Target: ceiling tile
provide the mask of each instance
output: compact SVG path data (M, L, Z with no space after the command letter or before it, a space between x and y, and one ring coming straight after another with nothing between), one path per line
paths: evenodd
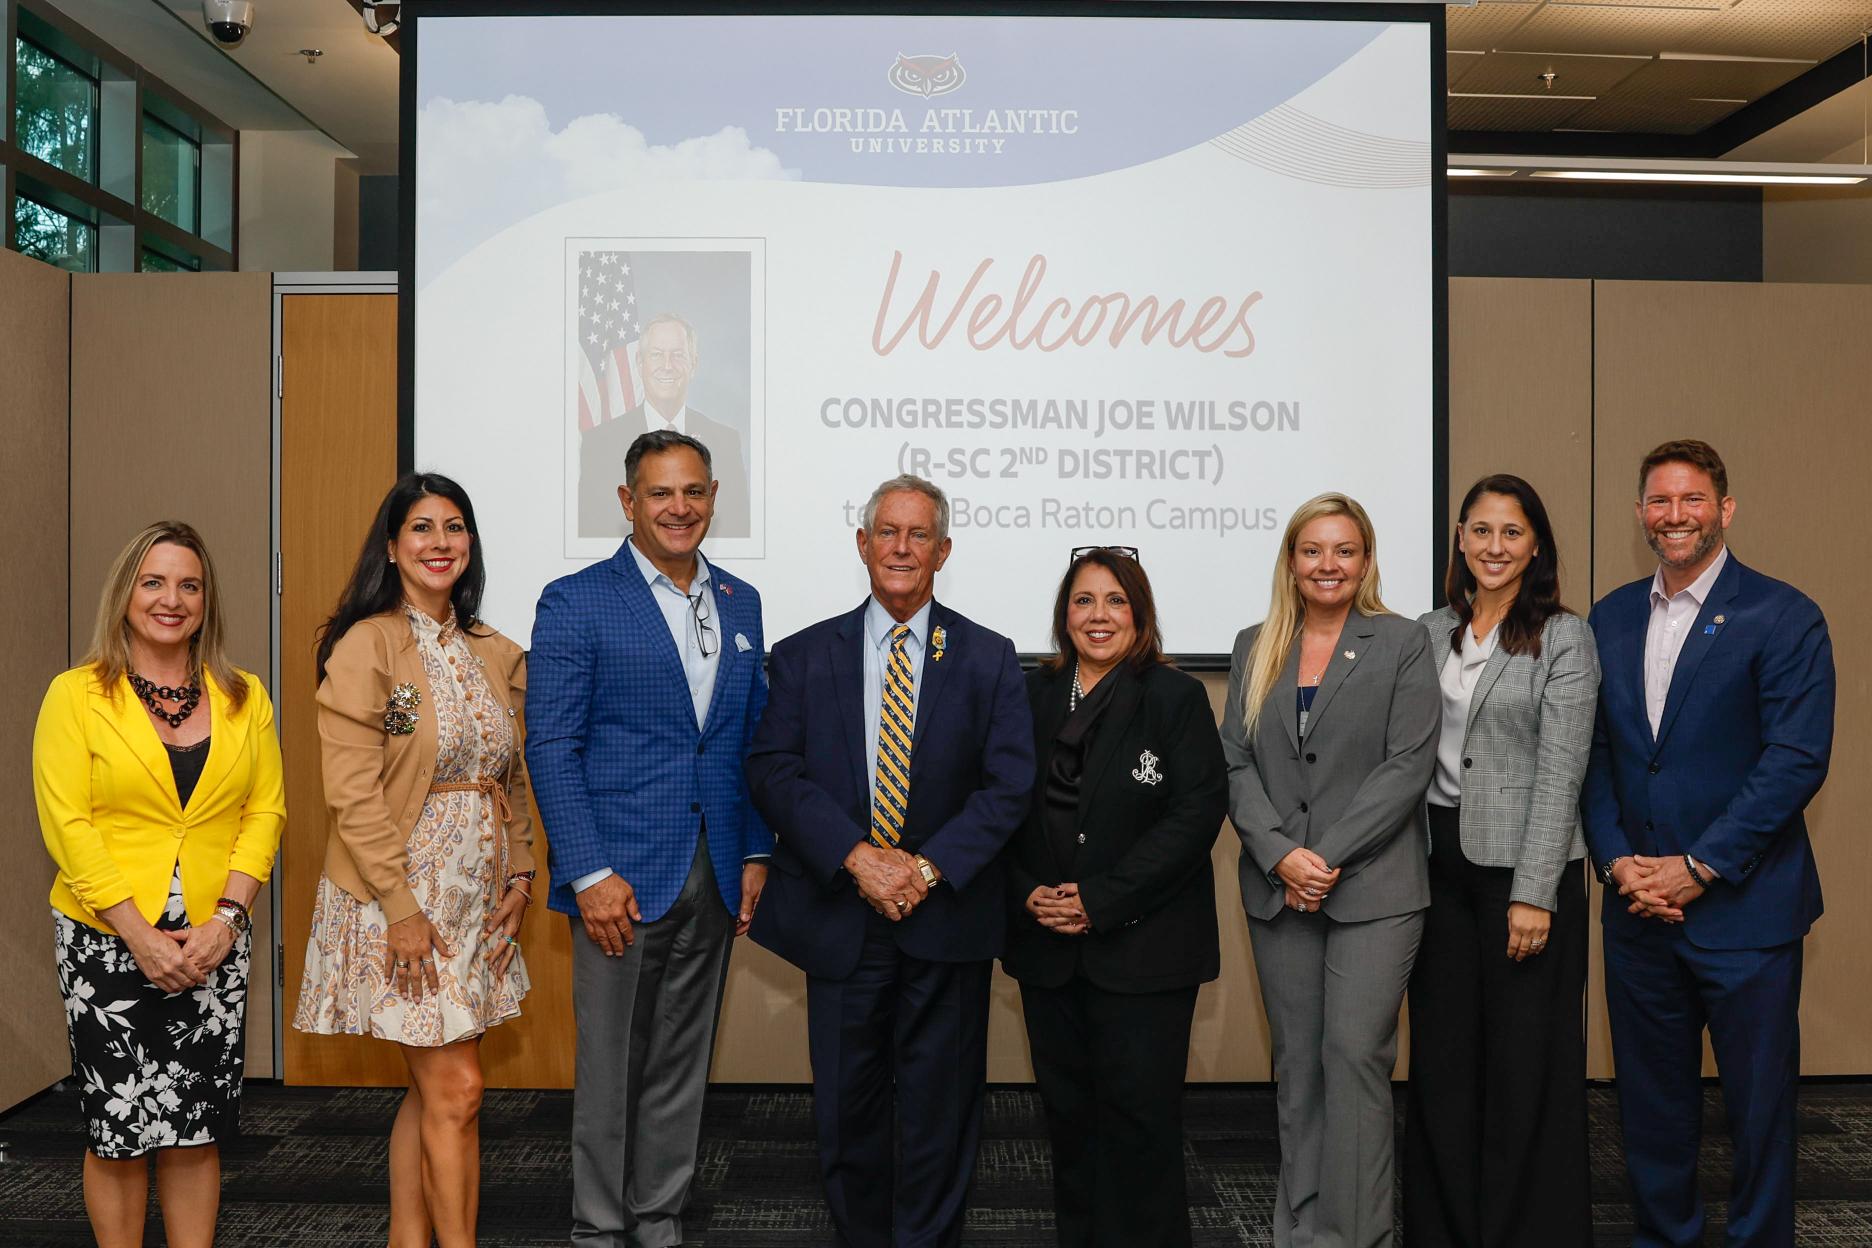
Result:
M1446 9L1446 43L1448 48L1487 51L1529 18L1540 6L1540 2L1518 3L1493 2L1486 1L1472 6L1449 5Z
M1484 54L1449 52L1446 56L1446 89L1455 89L1458 83L1470 72L1476 69L1485 58Z
M1860 42L1872 20L1872 2L1851 7L1837 0L1824 3L1796 3L1791 0L1743 0L1740 4L1699 28L1686 33L1666 50L1732 55L1804 58L1820 62Z
M1722 15L1707 9L1611 6L1546 5L1496 45L1499 49L1544 52L1652 54L1679 46L1687 38Z
M1496 52L1480 58L1463 58L1478 62L1463 78L1459 89L1466 92L1511 92L1538 95L1549 91L1538 75L1550 70L1556 75L1551 88L1553 94L1602 95L1651 62L1639 58L1591 57L1520 53Z
M1487 98L1451 97L1446 102L1448 127L1453 130L1546 131L1568 123L1569 116L1592 102L1557 100L1539 97Z

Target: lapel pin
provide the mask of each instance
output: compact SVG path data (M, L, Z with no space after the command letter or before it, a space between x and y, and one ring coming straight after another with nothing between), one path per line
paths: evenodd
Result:
M931 654L932 661L939 661L943 658L946 647L946 634L944 628L939 625L932 631L931 638L932 649Z
M1356 652L1352 650L1347 650L1343 652L1344 658L1350 661L1356 660L1357 656Z
M719 588L724 595L732 596L733 588L731 584L724 581L720 584Z
M1714 617L1713 622L1718 625L1720 625L1726 622L1726 618L1724 614L1719 614Z

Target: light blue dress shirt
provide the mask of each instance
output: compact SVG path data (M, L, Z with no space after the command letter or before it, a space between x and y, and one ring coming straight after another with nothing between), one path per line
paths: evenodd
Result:
M696 572L686 595L639 550L632 538L625 541L670 632L689 687L698 728L704 726L717 675L723 635L709 565L698 551ZM707 655L703 655L691 600L699 595L703 600L701 605L714 632L713 646ZM571 882L575 894L614 874L612 868L603 868Z
M888 664L891 633L898 621L873 597L867 603L863 621L866 644L864 648L864 702L866 733L867 782L870 786L874 803L877 765L879 724L881 719L884 676ZM927 601L907 622L911 631L904 648L911 667L913 689L918 696L913 702L912 728L914 733L915 716L920 713L923 661L933 601Z

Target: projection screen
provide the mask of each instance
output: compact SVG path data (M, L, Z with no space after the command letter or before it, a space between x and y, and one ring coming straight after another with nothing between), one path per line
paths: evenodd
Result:
M722 487L705 554L762 589L768 642L861 602L867 584L852 538L865 498L881 479L913 471L949 492L954 548L937 596L1033 652L1050 652L1050 602L1074 546L1134 545L1153 582L1168 650L1193 658L1226 654L1238 629L1261 618L1286 516L1322 490L1353 494L1374 516L1388 604L1408 614L1430 606L1442 477L1440 14L1394 6L1078 6L1011 16L554 14L415 4L405 32L405 452L414 466L454 475L474 497L489 573L486 618L524 645L543 585L614 552L627 527L616 496L630 439L669 422L709 444Z

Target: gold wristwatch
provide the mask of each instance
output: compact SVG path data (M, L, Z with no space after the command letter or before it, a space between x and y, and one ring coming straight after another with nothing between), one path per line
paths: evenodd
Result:
M938 883L938 876L932 863L920 854L916 854L914 860L927 886L932 888Z

